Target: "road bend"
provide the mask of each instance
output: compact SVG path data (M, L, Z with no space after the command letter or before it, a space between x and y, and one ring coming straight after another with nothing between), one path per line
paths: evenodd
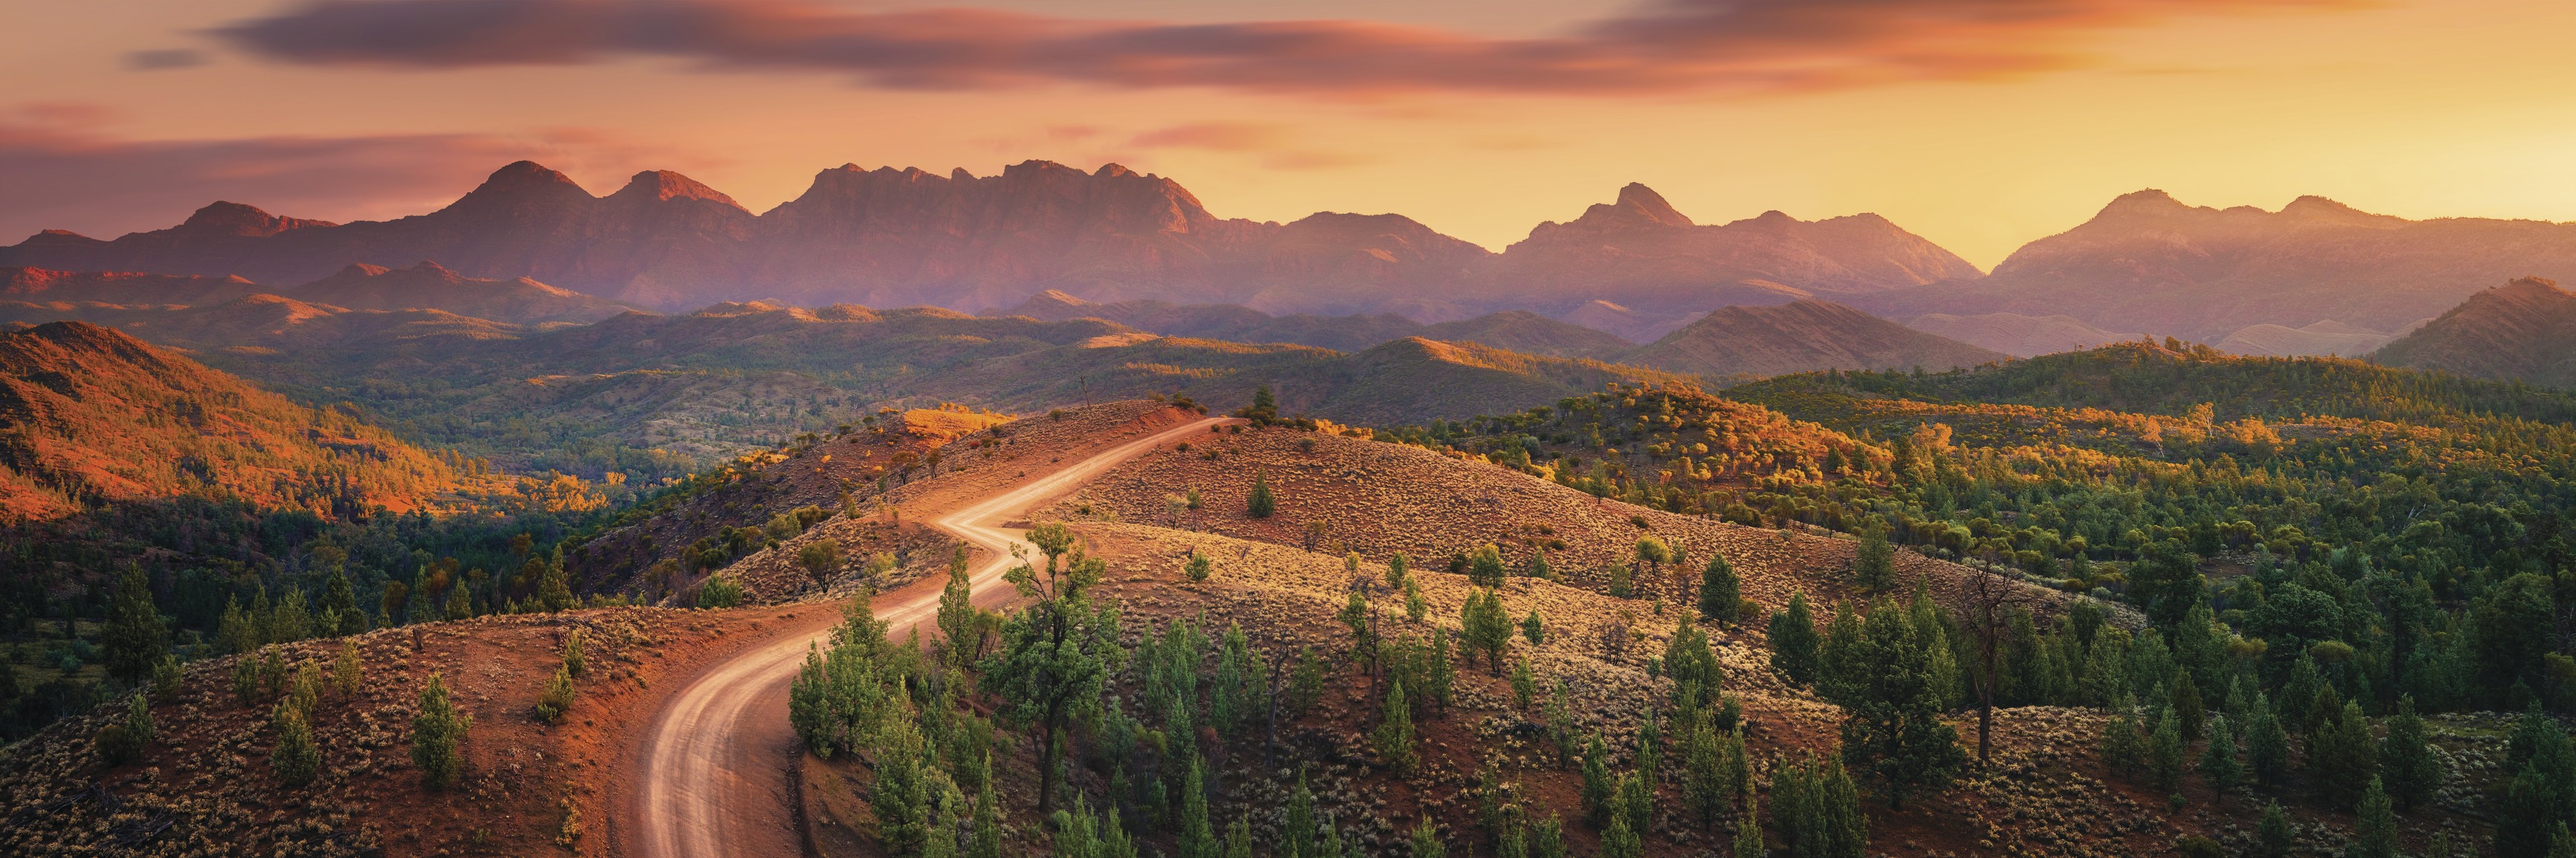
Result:
M644 753L634 809L635 853L643 858L767 858L799 855L803 849L781 771L800 749L786 716L787 692L809 643L829 629L827 617L711 667L666 702L647 731L651 744ZM1206 417L1117 445L1037 480L1010 489L933 520L933 525L987 551L989 559L969 577L978 602L1000 601L1014 546L1034 555L1022 532L1003 525L1140 453L1229 421ZM875 610L897 635L935 616L940 588L918 586L877 598Z

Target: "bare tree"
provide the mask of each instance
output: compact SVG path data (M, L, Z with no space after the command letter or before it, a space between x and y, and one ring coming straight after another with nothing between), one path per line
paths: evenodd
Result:
M1977 650L1970 672L1979 708L1978 737L1978 761L1981 769L1989 766L1992 713L1999 680L2000 660L2008 638L2011 611L2035 603L2036 597L2030 590L1989 570L1977 570L1969 573L1963 587L1963 622Z

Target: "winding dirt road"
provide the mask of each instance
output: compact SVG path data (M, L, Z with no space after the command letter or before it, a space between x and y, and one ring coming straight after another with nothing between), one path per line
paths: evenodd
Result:
M642 752L640 783L619 787L634 792L632 853L643 858L709 858L795 856L803 851L782 771L801 751L786 716L787 692L810 642L839 618L819 610L815 620L708 669L667 701L647 732L651 744ZM1205 432L1225 418L1206 418L1178 425L1115 446L1042 478L982 500L933 521L934 525L990 552L988 561L969 576L978 603L998 603L1011 598L1002 576L1013 563L1012 546L1035 552L1003 523L1156 446ZM932 581L879 597L874 605L878 617L887 620L894 635L935 617L941 585Z

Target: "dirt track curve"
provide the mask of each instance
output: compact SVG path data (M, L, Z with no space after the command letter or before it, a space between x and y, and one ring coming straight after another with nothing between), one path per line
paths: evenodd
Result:
M817 611L813 622L784 630L776 639L713 666L665 702L647 733L651 744L643 752L640 783L624 787L635 792L632 850L640 858L765 858L800 855L804 848L793 825L783 768L799 751L786 717L786 693L809 643L839 618L832 612ZM978 603L999 603L1010 598L1001 577L1013 563L1012 546L1035 551L1001 524L1160 444L1203 432L1224 419L1207 417L1122 443L1039 479L935 519L932 524L990 552L990 559L970 576ZM878 597L876 614L889 622L895 635L934 616L940 591L935 581Z

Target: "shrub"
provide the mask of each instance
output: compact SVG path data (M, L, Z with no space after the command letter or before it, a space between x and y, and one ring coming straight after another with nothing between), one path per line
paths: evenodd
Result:
M357 645L353 642L344 642L335 659L332 671L332 684L343 696L354 695L359 689L363 681L363 665Z
M1247 502L1247 515L1252 518L1267 518L1275 512L1276 500L1266 478L1266 472L1257 470L1254 483Z
M565 717L574 701L576 694L569 663L556 671L543 689L535 708L540 718L548 723L558 723Z
M1209 556L1193 548L1190 558L1185 565L1185 573L1188 579L1193 582L1201 582L1207 580L1212 573L1213 564Z
M101 761L110 766L121 766L138 760L142 752L142 743L134 738L122 724L109 724L95 733L93 739L94 752Z
M571 676L578 677L585 675L586 664L585 647L585 639L583 630L577 628L570 631L566 638L561 655L563 667Z
M156 698L167 700L175 696L180 688L183 678L183 674L180 663L175 656L165 655L154 666L151 679L151 691Z
M721 609L738 607L742 603L744 595L741 585L730 578L718 576L709 578L700 588L697 600L696 607L702 609Z

